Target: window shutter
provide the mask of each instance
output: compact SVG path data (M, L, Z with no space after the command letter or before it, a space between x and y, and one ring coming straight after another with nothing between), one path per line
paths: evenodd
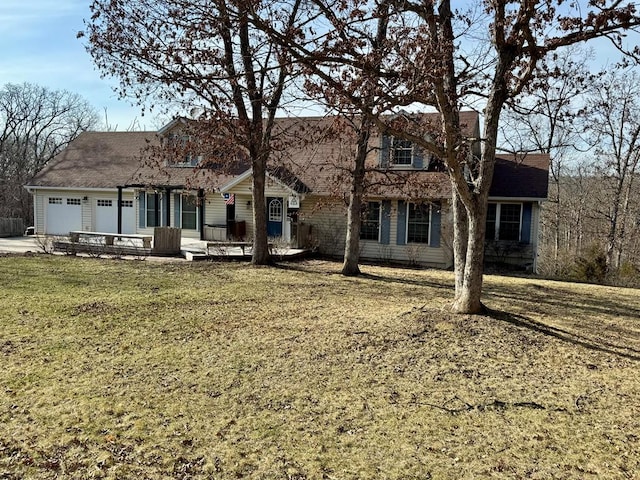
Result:
M532 213L532 202L527 202L523 204L522 222L521 229L521 242L527 244L531 243L531 235Z
M143 191L139 191L138 195L139 211L139 228L146 228L146 193Z
M169 214L170 200L169 195L170 194L166 193L160 197L163 199L161 199L163 206L161 213L164 213L164 215L161 214L161 226L169 226L167 221L167 217Z
M180 228L181 226L181 195L179 194L174 194L174 223L173 221L174 226Z
M413 147L413 167L417 169L423 169L424 167L424 153L422 149L418 146L414 144Z
M380 243L385 244L390 244L390 225L391 207L391 203L389 200L385 200L382 202L381 215L381 221L380 225L381 230L380 235Z
M403 201L398 201L397 220L397 245L406 245L406 230L407 226L406 222L407 214L407 210L408 204Z
M434 202L431 206L430 239L429 246L435 248L440 247L441 227L441 206L440 202Z
M389 166L390 146L390 137L386 135L383 135L381 141L380 156L379 163L382 168L386 168Z

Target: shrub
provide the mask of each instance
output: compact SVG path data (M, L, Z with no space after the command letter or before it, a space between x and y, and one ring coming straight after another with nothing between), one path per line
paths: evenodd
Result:
M630 261L626 261L613 273L612 278L613 283L618 286L631 287L640 287L640 269Z
M602 247L596 244L591 244L583 253L583 255L577 258L574 267L572 277L577 280L594 283L602 283L606 280L607 272L606 256Z

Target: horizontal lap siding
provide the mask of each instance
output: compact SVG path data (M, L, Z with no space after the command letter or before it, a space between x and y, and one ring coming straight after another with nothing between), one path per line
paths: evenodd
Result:
M304 223L312 226L311 234L314 244L317 245L320 253L333 256L343 255L345 241L347 212L343 202L337 200L310 196L305 198L302 202L298 218L299 223Z
M44 200L45 196L40 190L35 190L34 201L35 208L34 217L35 231L40 234L44 232Z
M226 224L226 205L223 199L219 193L207 194L205 201L204 220L205 225L222 225Z
M249 177L228 191L228 193L235 195L236 217L236 221L246 221L246 239L252 239L254 235L253 202L252 189L252 179ZM265 184L265 197L278 197L284 199L285 205L288 198L291 193L281 185L267 177ZM222 197L220 194L211 194L207 198L212 200L212 207L216 210L215 218L221 218L223 224L226 217L226 206ZM216 195L221 199L223 211L219 211L219 203L215 198Z
M320 253L335 256L342 256L344 252L347 216L346 207L342 201L315 197L306 197L302 203L300 212L299 221L312 225L312 236L318 247ZM440 247L434 248L424 244L397 245L397 224L398 220L397 201L391 201L389 244L384 244L374 241L361 241L361 258L371 260L405 262L409 263L414 262L425 265L446 268L451 265L451 255L447 253L445 246L447 242L442 239ZM448 221L447 211L443 209L443 224Z

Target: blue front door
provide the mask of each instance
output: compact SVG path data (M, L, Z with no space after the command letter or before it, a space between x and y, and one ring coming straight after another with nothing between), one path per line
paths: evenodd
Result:
M269 237L278 237L282 236L283 214L284 216L283 203L282 198L267 197L267 233Z

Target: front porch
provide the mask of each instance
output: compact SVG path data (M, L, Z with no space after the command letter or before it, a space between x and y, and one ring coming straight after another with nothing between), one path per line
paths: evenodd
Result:
M182 238L181 243L181 254L187 261L210 260L228 260L249 261L252 256L252 248L250 243L246 242L215 242L198 240L187 238ZM285 244L281 245L275 243L270 245L271 254L274 258L282 260L292 260L310 255L313 252L309 249L297 248L291 247Z

